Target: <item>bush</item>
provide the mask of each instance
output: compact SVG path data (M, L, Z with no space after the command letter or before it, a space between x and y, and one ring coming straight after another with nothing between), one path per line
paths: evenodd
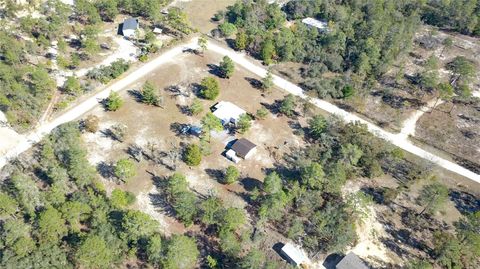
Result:
M251 122L252 118L247 114L242 114L239 119L237 123L237 131L242 134L246 132L250 129L251 125Z
M202 104L199 99L195 98L189 108L189 110L192 115L196 115L200 114L203 110L203 108Z
M281 101L279 109L280 112L288 117L292 117L294 114L296 105L295 98L296 97L291 94L289 94Z
M156 90L153 84L149 81L148 81L144 84L142 92L142 102L149 105L159 106L160 102L160 99L157 93L155 93Z
M130 160L125 158L123 159L118 160L115 166L114 171L116 177L124 182L125 182L130 178L136 175L135 166L135 164Z
M136 199L135 195L132 193L127 191L123 191L119 189L114 189L112 192L110 199L111 203L115 207L121 208L126 207L134 203Z
M224 36L227 37L228 37L234 34L237 30L236 26L234 24L227 22L223 22L219 27L219 29Z
M256 112L255 117L258 119L262 120L266 118L268 114L268 110L265 108L263 107L259 109Z
M227 56L224 56L222 61L220 64L220 69L223 77L225 78L229 78L233 75L234 69L235 67L233 62L232 59Z
M115 111L119 109L123 104L123 101L118 93L112 91L106 101L106 106L107 110L111 111Z
M225 174L225 178L224 180L226 184L231 184L237 181L240 175L239 171L238 170L235 166L230 165L226 170Z
M201 151L199 146L195 144L192 144L188 145L185 152L184 159L185 163L190 166L197 166L200 164L202 156Z
M112 62L110 66L103 66L91 70L87 73L87 77L91 79L97 80L104 84L118 77L129 69L130 65L129 63L122 59L119 59L118 61Z
M69 76L65 82L64 87L64 91L69 94L77 95L81 93L82 92L82 88L80 83L76 77L72 76Z
M217 80L215 78L211 77L205 77L201 82L201 95L206 99L210 100L214 100L218 97L219 93L219 84Z
M84 121L84 127L86 131L93 133L97 132L99 128L99 119L97 116L93 115L89 115Z

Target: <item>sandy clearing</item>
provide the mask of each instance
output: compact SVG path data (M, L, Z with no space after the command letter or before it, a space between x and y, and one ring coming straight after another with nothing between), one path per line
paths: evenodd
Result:
M409 136L414 136L417 123L417 122L422 116L425 113L433 109L437 106L442 104L445 101L441 100L431 99L427 104L427 105L413 112L412 115L403 122L402 127L400 134L404 139L408 139Z
M457 164L435 155L413 144L401 134L396 134L388 132L376 125L354 114L348 112L326 101L316 98L310 98L304 93L302 88L274 74L273 81L275 85L284 90L303 99L307 99L314 105L327 112L335 115L347 122L359 122L366 125L369 131L376 136L383 139L404 150L438 165L448 170L480 183L480 175L477 174ZM265 68L254 62L243 53L236 52L231 49L228 49L209 40L208 45L208 49L216 52L220 54L229 56L237 64L257 75L264 78L268 72Z

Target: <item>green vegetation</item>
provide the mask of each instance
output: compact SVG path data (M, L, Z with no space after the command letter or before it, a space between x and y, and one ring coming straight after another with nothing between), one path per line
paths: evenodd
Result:
M189 112L193 115L198 115L203 112L203 105L201 101L197 98L195 98L189 108Z
M114 169L115 176L120 180L124 182L128 182L126 181L136 175L136 170L134 162L128 159L124 158L125 159L119 159L116 163Z
M202 80L200 85L201 87L200 92L202 97L209 100L215 100L218 96L220 92L219 85L218 81L215 78L211 77L207 77L203 79Z
M225 78L229 78L233 75L235 67L234 64L233 60L227 56L224 56L222 60L222 62L220 62L219 68L223 77Z
M124 208L134 203L136 199L134 194L130 192L126 191L123 191L119 189L114 189L112 192L110 199L112 206L120 208Z
M231 165L229 166L228 166L225 172L225 176L224 181L226 184L231 184L237 181L240 175L240 173L236 167Z
M114 190L109 200L97 179L97 175L86 159L85 146L80 138L79 124L73 122L58 127L43 141L38 149L38 166L21 169L14 167L14 172L0 185L0 215L2 219L0 237L2 239L0 263L1 268L100 268L121 267L124 262L133 258L153 265L160 255L161 264L195 264L198 254L195 241L185 236L180 240L175 237L171 239L161 239L158 233L158 223L145 214L138 211L124 209L134 199L132 195L119 190ZM189 251L188 255L181 259L172 254L177 251Z
M148 105L159 106L161 105L161 99L157 92L159 92L158 91L153 84L149 81L147 81L143 86L143 88L141 94L141 101L146 104Z
M236 127L237 131L242 134L246 133L251 127L252 123L251 124L252 119L250 115L246 114L242 114L239 118L238 123L237 121Z
M111 111L115 111L119 109L123 106L124 101L123 101L118 93L112 91L107 99L105 103L107 110Z
M290 94L289 94L284 97L284 99L280 102L279 111L279 112L287 116L288 117L292 117L295 113L296 103L296 99L294 95Z
M90 79L92 79L100 81L100 82L105 84L118 77L129 69L130 65L129 63L122 59L121 59L112 63L108 66L104 66L90 70L87 75Z
M72 76L70 77L68 77L65 83L64 87L64 91L69 94L76 95L78 95L82 93L82 87L79 81L76 77Z
M198 166L201 162L202 157L202 153L199 146L196 144L191 144L187 146L185 150L184 159L185 163L190 166Z

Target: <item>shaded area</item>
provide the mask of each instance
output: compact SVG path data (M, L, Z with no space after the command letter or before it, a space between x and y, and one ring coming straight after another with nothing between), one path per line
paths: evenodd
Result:
M465 214L473 213L480 210L480 199L469 193L462 191L456 190L454 190L449 192L449 194L450 200L454 202L456 209L460 211L460 213Z

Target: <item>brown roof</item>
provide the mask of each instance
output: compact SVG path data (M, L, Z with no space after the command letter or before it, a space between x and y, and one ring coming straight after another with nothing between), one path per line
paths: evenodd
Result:
M253 149L257 146L256 145L250 141L244 138L240 138L242 139L238 139L232 146L231 148L234 152L235 150L236 155L240 157L245 158L248 153Z

